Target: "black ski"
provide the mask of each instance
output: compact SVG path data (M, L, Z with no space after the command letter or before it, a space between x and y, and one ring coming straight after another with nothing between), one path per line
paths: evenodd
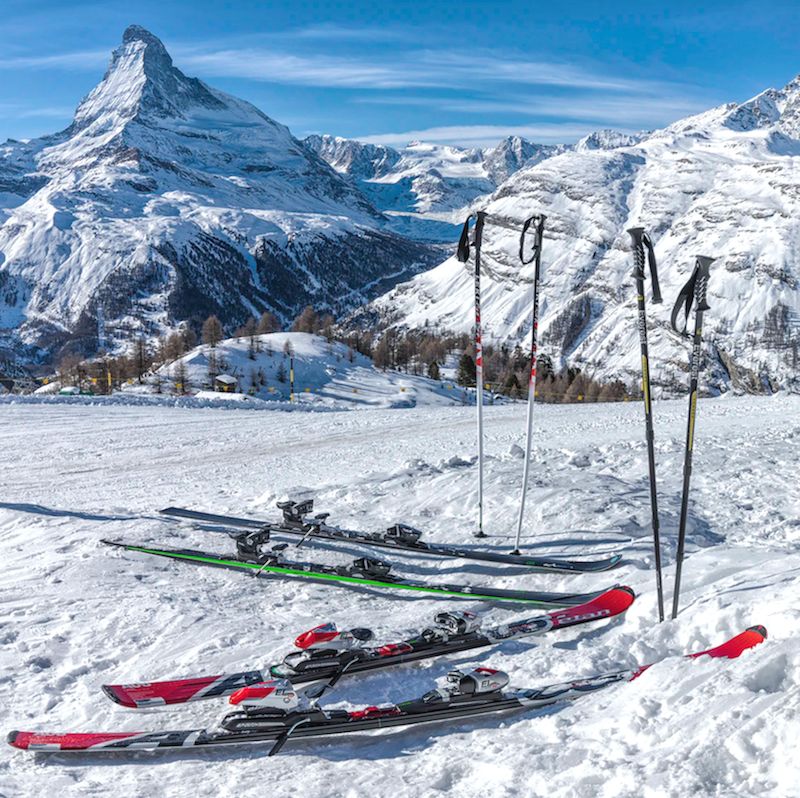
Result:
M461 558L520 567L533 570L561 573L589 573L606 571L618 565L622 558L620 554L597 560L578 560L542 557L526 554L517 555L427 543L420 540L421 531L401 523L391 527L385 533L368 533L334 527L326 523L327 513L308 518L313 509L313 499L301 502L281 502L277 505L283 512L283 521L279 523L210 513L177 507L168 507L159 512L171 517L235 527L268 531L277 536L298 536L306 540L314 539L364 545L390 549L400 553L416 553L442 557Z

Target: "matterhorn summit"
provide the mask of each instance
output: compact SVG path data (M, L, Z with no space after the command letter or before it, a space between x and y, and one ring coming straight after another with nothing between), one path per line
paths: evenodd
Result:
M158 37L137 25L127 28L102 80L79 105L72 124L62 132L27 142L10 141L0 146L0 326L6 331L3 345L31 357L50 357L66 344L87 355L96 351L100 326L106 347L130 339L131 333L158 334L184 319L199 320L214 312L231 328L267 309L288 320L308 302L338 312L352 308L432 263L431 249L388 231L386 218L351 184L282 126L251 105L181 73Z

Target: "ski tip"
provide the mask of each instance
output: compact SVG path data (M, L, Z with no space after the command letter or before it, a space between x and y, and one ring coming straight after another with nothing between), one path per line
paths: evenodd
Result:
M755 647L764 642L767 637L767 631L764 626L758 625L749 628L722 644L708 650L688 656L692 659L705 656L734 659L739 657L745 651Z
M7 735L7 743L15 747L21 748L22 746L17 744L17 739L20 733L18 730L11 730Z
M768 635L766 627L762 625L755 625L750 627L745 631L749 632L753 632L761 636L765 640L767 639Z
M615 614L619 614L626 611L635 601L636 595L633 589L629 586L617 585L612 588L597 598L593 603L601 604L608 607Z
M134 701L127 697L127 694L123 694L117 691L114 685L101 685L101 689L108 698L119 705L131 708L136 708L137 706Z

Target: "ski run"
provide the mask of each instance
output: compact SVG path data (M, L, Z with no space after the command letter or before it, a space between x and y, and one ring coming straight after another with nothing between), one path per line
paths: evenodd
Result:
M507 555L514 548L526 415L523 405L485 407L485 540L472 538L476 492L474 408L425 408L330 414L262 413L243 410L5 404L2 524L0 711L5 731L35 729L43 738L16 734L13 744L54 744L53 732L120 734L107 755L9 752L0 766L0 794L101 794L113 777L115 795L251 794L267 787L273 796L329 797L333 779L344 795L577 796L791 795L800 775L795 765L798 655L797 479L800 401L790 396L713 399L699 402L678 619L658 624L649 498L647 441L642 433L641 405L535 406L531 479L520 550L538 557L588 561L624 554L616 569L603 573L544 573L500 563L398 552L339 540L276 534L267 544L290 543L280 556L345 569L360 557L388 558L392 574L427 584L485 585L497 589L592 595L615 583L630 585L638 596L623 613L551 630L542 621L581 612L383 588L342 589L314 580L242 574L104 546L101 540L122 540L147 549L220 550L236 562L236 536L263 528L210 523L221 535L160 514L159 508L182 506L247 519L271 518L276 501L311 497L345 530L382 530L400 522L422 530L428 543ZM219 748L197 745L154 756L135 735L185 730L220 732L219 715L234 715L232 727L269 700L254 687L287 678L286 688L351 734L303 738L322 729L303 722L283 741L278 771L266 755L288 728L272 726L255 745ZM661 402L652 404L666 602L672 601L686 428L686 401ZM457 692L442 710L467 709L465 717L406 725L402 707L431 691L462 691L477 668L496 670L536 693L503 685L477 701ZM679 655L707 650L761 623L770 639L732 659L681 660ZM204 686L162 703L160 680L193 674ZM121 706L102 691L136 683L144 700L137 710ZM432 632L451 635L452 650L419 647L409 659L403 646ZM529 622L536 632L461 649L494 631ZM304 629L335 637L292 650L288 644ZM253 674L222 689L214 701L204 679ZM48 440L48 493L41 495L42 452L28 443ZM303 663L322 664L320 681L301 681ZM523 694L538 695L540 707L511 705ZM635 674L643 662L656 664L623 686L619 674ZM373 649L390 655L373 670ZM226 703L241 688L250 688L237 705ZM474 614L481 628L466 632Z

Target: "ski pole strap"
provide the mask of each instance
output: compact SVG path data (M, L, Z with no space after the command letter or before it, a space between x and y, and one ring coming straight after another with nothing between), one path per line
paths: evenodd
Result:
M525 220L521 231L519 249L519 257L521 264L526 265L532 263L535 259L541 247L544 222L546 217L543 215L534 215ZM524 249L526 234L530 227L535 223L534 232L534 241L530 257L526 259L524 253Z
M685 337L691 337L687 331L688 320L693 304L698 312L702 312L709 309L707 302L707 288L710 271L710 266L714 259L703 256L697 256L694 268L690 277L679 293L671 315L671 325L674 331ZM683 310L683 324L681 328L678 327L678 320Z
M470 253L469 230L469 226L472 215L470 214L464 222L458 244L456 256L459 261L463 263L467 263L469 259Z
M642 238L642 245L647 248L648 258L648 262L651 276L652 286L652 302L659 305L662 301L657 272L657 267L654 246L651 239L646 232Z
M647 258L651 276L652 284L653 303L658 304L662 302L657 272L657 267L653 243L648 234L640 227L628 229L632 239L634 254L634 276L637 281L645 279L644 262L644 249L647 248Z

